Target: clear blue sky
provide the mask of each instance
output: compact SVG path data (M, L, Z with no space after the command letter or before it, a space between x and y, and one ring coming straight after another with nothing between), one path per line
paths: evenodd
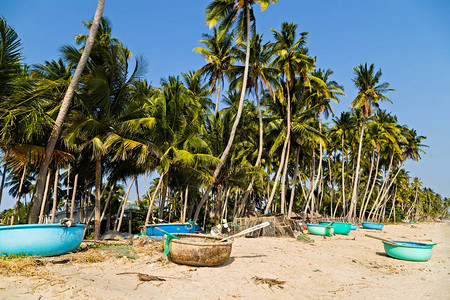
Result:
M309 31L308 42L310 54L317 57L317 66L334 70L334 79L344 85L347 96L340 103L333 106L335 113L348 109L356 93L351 81L354 67L364 62L373 63L384 72L381 80L390 82L395 91L389 95L394 103L383 103L381 107L397 115L399 122L417 130L418 134L428 137L425 143L430 146L419 163L409 162L406 166L412 177L419 177L425 186L446 197L450 197L450 117L450 97L447 89L450 83L450 1L446 0L295 0L281 0L263 13L257 13L257 29L267 40L271 38L270 28L279 29L284 21L297 23L300 31ZM106 0L104 15L112 21L114 36L118 38L136 55L143 55L148 61L147 79L157 86L161 78L197 69L205 63L202 57L191 50L198 45L202 34L209 30L205 23L204 11L209 0L172 0L160 1L132 0L126 1ZM25 63L32 64L58 59L60 47L65 44L74 44L73 35L87 32L80 22L91 20L98 2L94 0L61 1L47 0L0 0L0 13L15 29L22 40ZM12 199L7 196L0 209L12 206ZM145 188L140 184L141 195Z

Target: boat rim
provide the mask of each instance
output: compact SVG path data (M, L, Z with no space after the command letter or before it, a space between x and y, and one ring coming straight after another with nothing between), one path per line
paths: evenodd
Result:
M417 248L415 249L432 249L434 245L430 244L420 243L416 242L404 241L394 241L390 242L382 241L383 243L384 244L396 247ZM394 243L395 243L395 245L391 244Z
M233 240L229 240L218 243L217 242L211 243L200 242L188 241L184 241L181 239L172 239L171 242L173 243L177 243L186 245L201 246L225 246L233 244ZM206 235L196 234L184 233L181 233L177 234L172 234L178 237L187 237L204 238L211 239L219 241L223 238L219 237L217 237Z
M43 227L41 228L56 227L61 227L65 228L76 227L87 227L87 225L85 224L73 224L69 227L64 226L59 223L53 223L51 224L22 224L10 225L0 226L0 230L17 229L34 228L38 228Z

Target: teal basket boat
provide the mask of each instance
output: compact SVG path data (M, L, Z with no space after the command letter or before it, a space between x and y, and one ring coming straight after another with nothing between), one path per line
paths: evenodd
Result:
M168 223L152 224L146 225L146 232L149 237L155 240L163 240L165 234L161 231L157 230L157 228L161 229L171 234L190 233L192 234L197 233L203 233L202 228L197 224L193 222L187 222L185 223Z
M351 228L352 224L350 223L337 222L333 222L332 226L334 227L334 234L347 235L351 230ZM322 225L327 225L331 223L331 221L319 221L319 224Z
M362 227L366 229L379 230L383 230L381 229L385 226L384 225L383 223L365 222L362 222Z
M309 233L315 235L328 236L332 236L334 233L334 227L332 226L323 225L319 224L307 224L307 229Z
M432 249L435 244L427 244L414 242L402 241L393 241L389 242L383 241L384 246L386 254L392 257L403 260L414 261L428 261L431 257L432 253Z
M69 226L57 224L27 224L23 225L0 226L0 253L7 254L22 254L44 256L55 256L65 254L76 250L81 244L84 230L87 226L83 224L73 224Z

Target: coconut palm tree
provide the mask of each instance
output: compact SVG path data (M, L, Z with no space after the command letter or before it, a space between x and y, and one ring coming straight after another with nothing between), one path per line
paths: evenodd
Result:
M358 196L358 186L360 170L361 156L362 144L366 120L372 115L372 106L379 107L378 101L392 101L382 94L394 90L389 88L390 84L386 82L379 84L382 74L381 69L375 73L375 68L373 63L368 68L367 63L354 68L355 76L352 80L355 86L358 90L358 94L352 102L351 104L352 108L357 108L361 109L361 125L360 138L357 158L356 162L355 177L353 181L352 197L349 212L347 216L348 220L353 218L353 209L356 204Z
M306 86L310 87L309 74L313 69L314 63L314 59L305 54L305 50L302 48L306 42L305 38L308 32L300 32L300 36L297 40L297 31L298 25L284 22L280 31L272 30L275 41L273 45L273 50L275 54L275 58L270 65L275 67L281 71L281 81L285 82L285 90L281 91L281 101L286 102L286 110L287 114L286 119L287 126L286 138L284 142L280 165L276 174L273 188L269 198L265 213L268 213L269 209L274 197L279 177L284 167L287 163L289 149L288 145L290 141L291 127L291 99L294 85L296 81L296 76L300 76L300 80L304 82ZM284 189L282 189L281 203L283 204L285 200L284 195ZM282 213L284 213L284 205L282 205Z
M267 9L270 4L278 2L278 0L214 0L206 7L206 20L211 29L220 23L219 29L223 29L235 25L238 40L246 39L246 52L244 78L242 86L239 104L235 119L228 142L220 158L222 163L217 166L213 175L213 181L217 178L221 169L222 165L226 159L233 143L238 125L241 118L247 84L250 53L251 27L255 27L255 19L253 13L253 5L259 5L263 11ZM212 182L206 190L204 195L194 215L195 222L198 218L201 208L206 201L213 186Z
M203 34L203 39L199 42L205 45L205 48L199 47L194 48L194 51L199 53L205 57L207 64L199 69L195 74L201 76L207 76L211 92L217 85L217 92L214 115L217 115L218 111L220 95L226 73L232 66L235 60L233 53L235 49L233 45L233 33L229 34L227 30L220 32L214 27L212 35L208 34Z
M249 76L247 86L248 92L254 94L257 106L259 126L259 141L258 154L254 166L256 167L260 166L263 149L263 123L260 100L259 98L260 94L264 94L264 87L268 90L273 99L275 100L275 92L273 91L280 87L277 77L279 71L274 68L268 66L273 53L271 49L271 42L262 43L262 35L256 34L252 36L250 51L250 63L248 75ZM235 66L230 70L234 78L230 84L230 88L241 88L243 80L243 75L245 70L245 66ZM242 212L254 183L254 179L253 177L245 192L239 211ZM246 53L242 48L246 45L242 45L236 52L239 61L244 63Z
M50 163L50 159L61 132L63 124L71 103L75 90L82 75L83 70L88 60L90 53L95 41L95 38L104 8L105 0L98 0L96 11L93 20L89 35L74 74L68 88L60 109L47 144L45 160L41 166L37 179L35 197L30 216L30 223L37 223L39 218L40 210L44 189L45 179L47 174L47 170Z

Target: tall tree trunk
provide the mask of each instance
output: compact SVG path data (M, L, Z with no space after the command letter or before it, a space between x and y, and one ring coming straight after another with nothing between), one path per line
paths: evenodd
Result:
M7 169L7 165L5 162L2 174L2 178L0 186L0 207L1 205L3 192L5 179L6 177Z
M220 220L220 224L224 218L224 215L226 220L226 215L228 203L228 199L231 187L228 187L225 198L225 200L221 215Z
M358 185L360 170L360 164L362 148L362 145L364 133L365 123L365 119L363 119L362 123L362 127L361 129L359 145L358 150L357 162L355 176L353 183L353 189L351 202L348 216L347 217L348 221L353 219L353 209L358 199Z
M114 182L112 185L108 194L107 200L104 206L104 208L101 215L100 220L103 220L104 217L107 209L110 203L110 200L112 196L112 193L114 189L116 183ZM109 229L108 225L107 227L106 225L106 231L110 230Z
M120 230L122 223L123 217L125 210L126 205L131 188L133 184L136 179L136 176L134 176L122 200L122 202L119 208L120 215L117 220L117 225L115 229L116 231L120 231Z
M45 210L47 200L48 196L49 185L50 181L50 177L51 173L49 169L47 176L45 188L44 192L43 199L40 212L39 219L38 223L41 224L43 223L43 218Z
M218 87L216 101L214 116L215 117L219 116L218 115L218 109L220 96L221 88L221 79L219 75L218 82Z
M161 201L159 207L158 213L158 217L159 219L163 219L164 215L164 210L166 199L168 187L169 173L169 171L166 172L168 173L163 174L163 184L161 197Z
M389 177L390 177L390 173L392 166L394 155L394 148L391 155L390 163L388 168L385 172L385 174L383 182L377 197L373 205L369 214L368 218L370 218L374 209L377 209L382 202L382 195L386 194L384 189L385 189L388 183Z
M288 211L288 215L287 213L288 218L291 218L293 205L295 193L296 186L297 182L298 174L298 169L300 153L300 149L301 148L297 147L296 152L296 157L294 173L293 177L292 184L290 199Z
M71 219L73 220L73 215L75 204L75 199L77 190L78 174L76 174L74 180L72 195L71 203L70 218Z
M246 53L244 73L243 78L243 82L238 109L233 125L227 145L225 149L220 158L222 163L217 166L215 170L213 175L213 179L206 190L203 196L201 201L197 207L194 217L194 222L196 222L200 213L202 207L205 203L214 184L227 157L233 143L238 125L242 114L243 107L246 91L248 78L248 74L250 53L250 19L248 2L245 2L245 7L247 15L247 36Z
M159 190L164 178L164 176L161 176L157 186L151 198L149 205L148 211L146 217L145 224L148 224L153 205ZM149 190L147 186L146 185L147 193Z
M135 183L136 197L136 202L138 203L140 202L139 191L138 185L138 181L137 179Z
M95 163L95 196L94 215L95 213L94 220L94 240L98 240L100 237L100 231L101 221L100 217L101 201L101 193L102 171L102 158L99 154L96 158Z
M21 197L22 188L25 177L26 171L27 171L27 167L25 164L24 166L21 179L19 186L19 188L16 203L14 207L14 210L10 225L13 225L14 223L15 217L18 211L19 211L20 195Z
M66 198L65 208L66 214L66 218L69 218L69 207L70 189L70 175L71 165L69 164L67 173L66 190L67 193Z
M257 161L256 159L255 167L260 166L263 148L263 126L261 108L259 98L258 89L258 85L256 82L255 91L256 99L258 112L259 130L259 143ZM244 208L246 204L247 199L253 187L254 181L255 179L253 175L251 181L247 188L240 206L239 208L238 215L239 217L243 212Z
M59 179L59 172L60 168L59 163L56 168L54 183L53 195L52 212L52 216L51 223L54 223L55 221L56 210L57 204L57 195Z
M360 216L359 214L360 219L363 219L365 217L365 213L368 205L370 201L371 197L373 193L374 188L377 181L379 168L380 158L380 154L378 154L377 157L377 161L375 169L375 174L372 183L372 187L371 185L370 191L367 196L364 197L363 202L364 205L361 207Z
M280 203L281 209L281 213L284 214L287 212L285 210L286 206L286 181L288 180L287 176L288 164L290 153L290 141L288 141L287 151L286 158L285 160L283 173L281 187L281 199Z
M268 213L274 197L278 182L279 178L279 177L284 166L285 159L288 159L287 155L286 157L287 148L290 138L291 125L290 118L290 90L289 83L286 83L287 93L287 127L286 138L283 146L282 155L280 161L280 165L277 172L276 177L274 181L274 185L264 212L266 214Z
M82 74L84 68L86 64L95 41L95 36L97 32L104 8L105 0L98 0L98 3L88 38L80 59L78 63L74 74L69 85L62 103L56 120L53 127L52 132L46 146L45 159L40 168L40 170L37 178L35 198L30 216L30 223L37 223L40 211L46 175L56 143L60 135L64 121L70 106L74 93Z
M186 187L184 195L184 201L182 213L182 223L186 222L186 216L187 204L189 187L187 184Z

